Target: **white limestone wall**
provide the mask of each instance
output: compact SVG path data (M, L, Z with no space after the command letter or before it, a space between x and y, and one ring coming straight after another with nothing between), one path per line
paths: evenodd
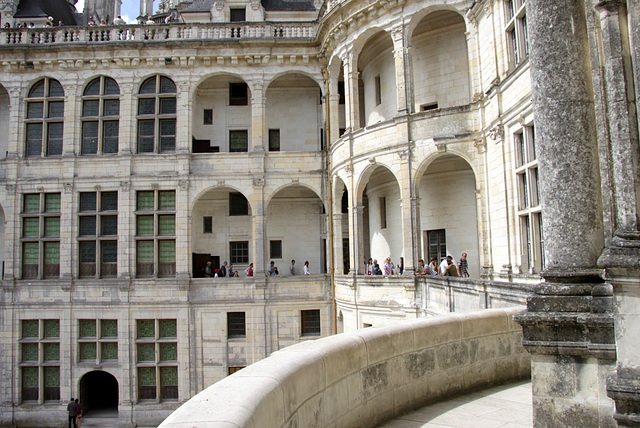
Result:
M361 69L360 76L364 85L364 122L366 126L385 121L395 116L397 109L396 93L397 89L396 84L396 74L393 52L386 46L392 42L389 40L385 40L378 43L383 47L369 46L369 49L375 49L375 57L372 52L367 52L359 61ZM376 95L375 80L376 76L380 76L380 89L381 103L376 106Z
M321 272L320 267L322 247L321 232L321 214L322 206L320 200L316 198L302 198L294 197L283 199L275 199L271 201L267 210L267 233L265 239L267 243L267 252L265 260L265 271L272 259L279 270L280 275L285 276L290 275L289 270L291 259L296 259L296 274L302 275L304 261L309 260L311 272L317 274ZM268 252L269 240L282 240L282 258L277 259L271 258Z
M450 25L446 27L420 34L413 38L411 53L413 68L413 76L415 111L421 111L420 106L437 103L438 108L445 108L468 103L470 99L469 88L469 64L464 22L458 14L451 12L444 15Z
M320 89L316 88L271 88L267 89L266 110L265 150L268 150L268 129L280 129L280 151L311 151L320 150L320 130L323 125L322 114L323 106L320 101Z
M449 158L446 163L430 168L421 179L419 188L420 204L420 220L422 245L421 250L422 258L426 260L428 255L426 231L430 230L445 229L447 254L452 256L457 264L462 253L467 252L469 265L469 275L478 279L480 273L478 233L478 223L476 199L476 184L473 172L464 161L459 158Z

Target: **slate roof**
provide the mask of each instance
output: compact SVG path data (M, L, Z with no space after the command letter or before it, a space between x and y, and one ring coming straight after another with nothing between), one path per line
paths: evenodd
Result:
M53 17L55 23L61 21L66 25L78 25L75 16L75 8L66 0L21 0L18 6L18 9L14 17L25 20L29 18L41 18L51 16Z
M316 9L313 0L261 0L262 5L266 11L315 11ZM197 0L184 10L187 12L201 12L208 11L212 8L214 0Z
M315 11L316 9L313 0L261 0L262 4L266 11Z

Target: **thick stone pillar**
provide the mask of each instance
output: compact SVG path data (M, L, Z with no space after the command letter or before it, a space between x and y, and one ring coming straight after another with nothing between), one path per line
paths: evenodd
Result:
M594 102L584 0L527 0L527 13L530 62L537 144L546 267L542 274L544 279L527 302L527 310L515 318L523 325L523 343L532 356L533 401L536 427L561 426L613 426L611 401L606 397L605 380L615 358L611 288L602 282L596 263L604 244Z
M328 148L332 142L337 141L340 137L340 108L339 104L340 96L337 90L337 81L335 91L333 93L333 87L331 87L331 93L329 96L329 108L330 129L326 144Z
M265 259L267 253L266 218L264 199L264 177L254 177L253 182L254 193L249 196L252 209L252 234L250 258L252 258L254 273L254 277L264 277L269 261Z
M25 145L20 143L24 138L24 126L17 126L20 122L20 108L23 98L21 87L6 87L10 97L9 114L9 133L7 153L7 158L22 156L24 156Z
M75 153L80 154L80 147L81 143L80 132L80 128L77 123L78 113L81 110L79 97L77 96L77 92L80 88L77 82L69 83L65 81L63 84L65 88L64 117L63 132L63 141L62 152L63 156L73 157ZM47 150L46 144L43 140L43 156L46 156Z
M639 70L634 61L640 58L637 52L633 54L634 36L640 38L637 27L640 20L634 13L640 13L639 1L627 0L628 12L624 0L602 0L595 6L600 15L603 63L605 75L606 121L608 127L609 149L613 157L610 168L614 213L614 236L609 238L599 261L599 265L606 268L606 279L613 286L616 312L615 316L617 363L616 370L607 381L607 393L617 403L614 417L620 426L640 426L640 354L637 353L640 327L640 235L638 226L640 201L640 147L638 139L638 122L636 101L638 88L634 91L634 70L636 84Z

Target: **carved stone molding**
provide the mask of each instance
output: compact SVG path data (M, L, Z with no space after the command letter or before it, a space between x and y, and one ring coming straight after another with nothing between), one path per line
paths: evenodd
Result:
M130 189L130 185L132 184L128 181L121 181L120 184L120 189L123 191L128 192Z
M484 138L481 138L474 140L474 146L479 154L484 154L486 150L486 141Z
M65 183L63 184L64 192L67 194L71 194L73 190L73 183Z
M188 180L180 180L179 183L179 188L183 191L185 191L189 189L190 185L190 181Z
M489 130L489 137L493 140L498 143L503 141L504 137L504 130L503 126L498 124Z

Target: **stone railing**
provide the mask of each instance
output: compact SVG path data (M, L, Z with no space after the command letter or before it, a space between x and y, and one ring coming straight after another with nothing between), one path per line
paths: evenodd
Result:
M129 42L211 40L268 39L312 39L316 34L317 24L310 23L288 22L269 23L261 22L254 23L244 22L242 23L217 23L154 25L136 25L81 27L71 26L67 27L6 29L0 30L0 45L40 45L94 43L99 44L118 42Z
M372 427L422 405L471 390L528 377L530 373L530 358L521 345L522 329L511 318L524 308L511 308L418 319L383 327L365 329L298 344L284 349L218 382L189 400L162 423L160 428L227 427L262 427L317 426Z

